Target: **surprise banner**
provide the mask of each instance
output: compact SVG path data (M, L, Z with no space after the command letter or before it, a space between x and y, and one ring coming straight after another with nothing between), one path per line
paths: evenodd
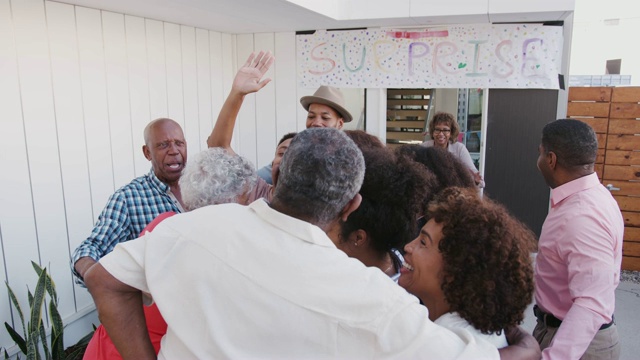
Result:
M529 88L558 89L563 40L562 27L533 24L498 25L483 24L452 26L420 30L388 30L382 29L343 31L320 31L307 35L297 35L297 69L300 86L311 88L323 85L343 87L394 88Z

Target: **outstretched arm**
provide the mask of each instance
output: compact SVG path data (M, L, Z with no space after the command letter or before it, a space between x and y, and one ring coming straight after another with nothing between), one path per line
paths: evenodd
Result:
M210 135L207 140L208 147L221 147L231 151L231 141L237 116L244 99L245 95L256 92L261 89L269 83L272 79L261 79L273 63L275 57L269 52L260 51L257 56L253 52L249 57L246 62L238 71L234 79L231 90L219 114L215 125Z
M531 360L539 360L541 357L541 353L539 345L533 336L527 333L519 326L515 326L505 330L505 334L508 340L509 346L499 350L501 360L517 359L520 360L526 359Z
M97 263L86 272L85 282L95 302L99 314L99 318L114 344L124 359L156 359L156 354L149 337L143 311L142 294L139 290L122 283L105 270L101 264Z

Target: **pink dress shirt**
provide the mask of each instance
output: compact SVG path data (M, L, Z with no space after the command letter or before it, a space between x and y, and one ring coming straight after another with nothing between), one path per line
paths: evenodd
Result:
M551 208L542 228L535 270L535 300L539 307L563 321L549 347L543 351L543 359L578 359L583 355L600 326L611 321L615 306L615 290L618 284L621 264L624 225L622 215L616 202L609 192L599 181L596 172L551 189Z

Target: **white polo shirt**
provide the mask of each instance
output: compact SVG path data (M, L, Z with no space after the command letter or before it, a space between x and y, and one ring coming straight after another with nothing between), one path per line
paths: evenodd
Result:
M488 342L479 341L462 329L457 335L429 321L426 308L377 269L367 268L357 260L349 258L337 248L320 228L271 209L263 200L257 200L247 207L234 204L209 206L166 219L150 233L138 239L120 244L100 262L108 272L121 281L140 290L151 293L168 325L159 355L160 359L215 358L247 359L252 358L366 358L499 359L496 348Z

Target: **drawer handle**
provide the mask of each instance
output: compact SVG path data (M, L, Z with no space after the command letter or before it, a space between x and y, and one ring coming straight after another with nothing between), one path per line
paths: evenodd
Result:
M609 191L620 191L620 188L612 186L614 185L612 184L607 184L606 187Z

